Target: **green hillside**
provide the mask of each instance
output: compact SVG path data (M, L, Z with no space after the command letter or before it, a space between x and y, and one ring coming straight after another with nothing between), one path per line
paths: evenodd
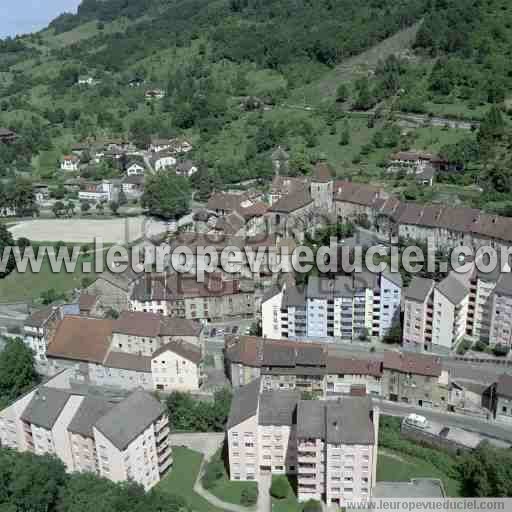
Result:
M62 15L40 33L0 43L0 126L14 129L20 136L15 146L0 146L0 176L9 177L20 171L53 183L60 179L54 163L77 142L127 135L143 147L152 136L168 137L182 135L193 139L195 149L191 156L202 165L197 180L209 180L206 188L272 174L269 153L277 145L288 147L293 172L307 172L313 162L323 155L335 166L340 176L379 182L399 191L411 188L407 179L390 181L383 168L391 152L401 149L429 150L456 157L467 170L454 178L441 179L439 197L445 198L449 185L458 185L455 199L466 203L465 187L472 186L499 141L493 141L482 156L476 130L432 127L427 122L397 118L398 113L457 116L475 121L483 119L493 104L499 104L508 127L507 107L512 83L512 6L505 0L319 0L84 0L76 15ZM152 88L161 88L167 95L160 101L145 101L144 92ZM99 82L93 86L76 86L79 76L91 76ZM368 111L370 115L351 114L349 110ZM130 88L135 79L144 85Z

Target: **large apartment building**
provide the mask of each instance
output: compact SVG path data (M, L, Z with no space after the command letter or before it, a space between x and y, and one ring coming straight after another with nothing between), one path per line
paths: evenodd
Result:
M486 342L491 346L511 347L512 325L512 280L508 272L503 273L496 271L484 273L474 269L466 274L457 274L453 272L439 283L429 279L414 277L409 286L404 292L404 308L403 341L404 347L410 350L441 353L447 353L455 347L458 341L465 337Z
M336 338L348 340L371 336L382 337L388 333L391 327L400 321L400 307L402 282L399 273L384 272L380 274L373 274L368 271L347 276L337 276L333 279L329 278L310 277L306 287L284 285L282 289L264 297L261 308L263 336L271 338L288 338L292 339L311 338L328 341Z
M301 400L299 391L284 391L260 392L260 382L256 380L250 384L237 389L234 396L227 426L228 451L231 480L258 480L261 474L291 474L297 476L298 500L303 501L315 499L340 506L369 499L376 480L376 468L378 444L379 412L368 397L345 396L338 401Z
M140 390L134 392L122 401L115 403L101 397L85 396L70 390L68 372L62 372L46 383L33 389L0 412L0 445L24 452L28 451L38 455L51 455L60 459L65 465L68 472L90 472L116 482L131 480L138 483L148 490L155 485L172 465L172 452L169 440L169 424L165 409L152 395Z

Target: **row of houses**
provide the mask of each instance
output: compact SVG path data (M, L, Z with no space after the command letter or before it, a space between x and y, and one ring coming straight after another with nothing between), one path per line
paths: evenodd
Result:
M400 323L400 313L402 281L399 273L385 272L378 274L363 272L350 275L340 275L333 278L310 276L305 287L284 283L282 287L268 290L262 299L261 312L263 336L271 338L283 338L298 339L309 338L329 340L342 339L349 340L371 336L380 337L386 336L392 328Z
M487 273L482 272L475 268L464 274L451 273L444 279L437 283L433 280L415 276L404 293L403 343L405 348L420 351L448 352L456 347L457 343L465 337L475 341L482 341L493 347L500 347L508 352L512 345L512 278L510 272L501 272L497 270Z
M138 390L118 402L112 401L100 395L90 395L76 391L71 385L70 371L63 371L19 398L0 412L0 446L19 451L56 457L63 462L68 472L92 473L115 482L134 481L149 491L171 469L173 463L169 422L165 408L152 394Z
M24 341L34 352L38 370L47 375L54 375L64 370L71 369L77 382L127 389L141 388L149 391L197 391L203 382L203 342L201 336L202 327L199 323L150 313L124 311L116 320L87 316L87 310L81 315L65 314L57 307L33 313L24 326Z
M238 387L248 384L255 379L260 379L261 391L290 390L307 391L325 399L335 399L344 394L359 395L370 395L421 407L446 409L461 402L460 389L451 396L451 383L448 371L444 369L440 358L432 355L403 352L386 351L381 358L363 358L341 357L325 344L242 336L240 337L226 337L225 348L226 371L233 386Z
M512 218L486 213L478 209L437 204L423 204L401 201L390 195L382 189L375 186L334 179L335 172L326 162L319 162L315 167L311 177L294 177L276 176L272 184L270 196L271 202L269 214L274 231L285 237L305 230L317 209L332 215L334 220L345 221L358 221L362 220L383 239L394 242L400 238L428 242L434 250L446 250L461 245L477 248L486 245L507 247L512 245Z

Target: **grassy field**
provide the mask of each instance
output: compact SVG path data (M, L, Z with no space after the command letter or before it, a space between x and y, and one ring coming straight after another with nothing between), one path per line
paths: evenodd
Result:
M193 488L200 468L203 456L199 453L182 447L173 447L173 469L155 488L161 492L166 492L183 497L187 502L188 508L196 512L224 512L220 509L215 507L194 492Z
M454 497L460 496L460 482L449 477L442 472L428 461L411 457L402 453L386 450L379 451L377 470L377 481L393 481L397 482L404 481L409 481L413 478L437 478L442 480L447 496Z
M5 278L0 280L0 301L5 302L32 301L39 298L42 292L46 291L53 288L59 293L66 293L77 287L81 286L82 279L85 277L93 277L94 273L82 273L82 266L83 258L79 256L76 270L72 273L67 273L64 268L58 273L53 273L48 258L43 262L40 273L33 273L28 268L26 273L19 273L15 271Z
M213 488L208 489L208 491L223 501L228 503L232 503L238 505L242 504L241 496L244 489L251 488L258 489L258 484L255 482L242 482L230 481L227 473L225 469L222 478L216 481ZM213 457L220 459L221 454L219 452Z

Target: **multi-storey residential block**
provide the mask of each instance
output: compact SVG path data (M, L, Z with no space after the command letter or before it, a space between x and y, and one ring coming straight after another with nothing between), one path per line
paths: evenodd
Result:
M270 294L262 302L262 328L264 336L295 339L306 338L322 339L327 341L337 338L350 340L369 336L384 337L392 326L399 322L402 279L399 274L385 272L380 274L364 272L346 276L337 276L333 279L327 278L310 277L306 288L284 285L282 292ZM281 299L281 310L277 309Z
M131 480L143 485L146 490L154 486L172 465L172 453L168 438L170 432L164 407L153 396L142 391L136 391L117 404L102 398L85 396L75 393L71 390L63 372L45 384L34 389L0 412L0 440L2 445L21 451L27 451L40 455L48 454L59 458L65 465L68 472L91 472L117 482Z
M232 404L227 426L227 432L230 474L231 480L257 480L261 474L297 474L298 497L301 502L313 498L344 507L348 503L370 499L372 488L375 484L378 441L379 412L368 397L344 397L339 401L301 401L298 391L276 391L259 393L261 383L257 380L248 385L237 389Z
M382 392L385 397L391 400L407 403L423 407L434 407L447 408L449 396L449 375L447 371L443 370L440 358L431 355L408 352L397 352L388 351L384 352L383 369Z
M135 389L140 387L147 390L171 391L177 389L191 391L197 390L202 383L203 375L202 368L203 350L200 341L201 327L195 322L177 318L164 317L150 313L123 312L117 320L67 316L58 325L47 349L48 373L52 375L68 368L73 369L76 379L90 384L111 386L127 389Z
M512 346L512 275L508 272L500 277L494 290L490 301L491 321L489 336L489 341L491 346L501 346L510 349Z

